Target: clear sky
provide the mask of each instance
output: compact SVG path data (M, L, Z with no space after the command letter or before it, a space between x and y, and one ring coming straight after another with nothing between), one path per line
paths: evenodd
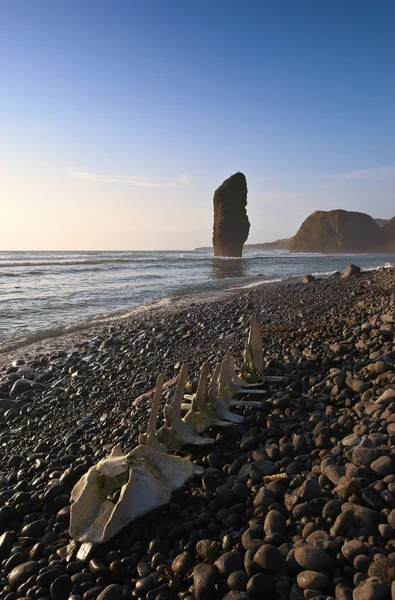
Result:
M0 249L186 249L211 244L213 191L226 177L239 170L246 174L249 189L247 209L251 224L249 243L268 241L294 234L304 218L314 210L340 208L367 212L386 219L395 215L395 1L384 0L0 0Z

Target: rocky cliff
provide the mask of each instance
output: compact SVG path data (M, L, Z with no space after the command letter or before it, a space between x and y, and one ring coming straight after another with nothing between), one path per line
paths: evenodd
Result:
M255 244L248 244L244 245L245 249L260 251L259 250L265 251L280 250L288 250L289 244L292 238L282 238L284 239L279 239L272 242L267 242Z
M241 257L244 243L247 239L250 226L246 211L247 199L247 186L246 179L243 173L238 172L227 179L222 184L214 193L214 217L213 236L214 256Z
M395 253L395 217L394 217L386 223L382 230L384 238L385 250L390 253Z
M372 217L364 213L341 210L332 210L330 211L315 211L305 220L289 245L289 252L349 253L381 252L385 251L384 236L383 232L387 226L381 229Z
M389 221L389 219L375 218L375 221L381 228L385 226Z

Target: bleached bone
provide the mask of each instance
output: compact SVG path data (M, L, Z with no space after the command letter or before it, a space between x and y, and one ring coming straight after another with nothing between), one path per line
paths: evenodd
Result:
M233 426L232 422L227 421L217 418L211 407L208 396L207 383L209 369L209 365L207 361L205 361L201 368L197 390L195 394L188 396L184 394L184 398L191 398L191 404L182 404L182 408L186 408L188 411L184 418L184 420L192 426L197 433L202 433L211 427L220 427Z
M248 393L250 393L253 388L263 385L259 382L255 383L248 383L237 374L236 369L235 363L235 359L228 350L227 356L228 362L228 366L231 379L234 383L240 387L249 389Z
M256 394L260 395L265 394L264 390L251 389L246 383L243 379L239 378L236 372L235 367L235 362L229 351L228 351L226 355L225 362L225 378L225 385L229 390L232 396L243 394ZM251 384L254 385L261 385L259 384ZM256 404L251 405L255 406Z
M170 406L165 408L165 425L157 432L156 436L160 443L164 444L169 451L174 451L185 445L207 445L212 444L216 441L212 438L202 437L194 428L190 423L181 418L181 407L188 371L187 367L184 363L181 368L180 375L173 400Z
M71 496L73 502L70 513L70 537L82 542L106 543L126 525L153 510L169 502L173 490L183 485L197 470L189 459L169 455L146 446L138 446L128 455L124 454L119 446L115 446L110 455L91 468L73 488ZM120 489L119 499L114 501L107 497Z
M157 450L166 452L166 447L159 442L156 436L157 419L160 401L163 387L164 377L163 375L159 375L157 379L154 395L151 408L149 420L147 428L147 432L139 435L138 440L139 444L151 447Z
M217 363L213 375L209 389L209 403L210 409L217 418L228 421L234 424L242 423L244 420L243 416L233 413L229 410L227 400L226 398L221 397L222 386L221 385L221 377L222 363Z
M218 399L225 408L225 406L229 409L234 406L245 407L261 407L261 401L247 400L238 400L233 396L227 357L222 361L218 384ZM251 391L247 389L243 393L248 393Z
M283 382L283 377L273 376L268 376L264 375L264 365L262 339L260 328L257 320L255 316L251 316L249 334L247 338L246 343L241 371L242 378L249 383L262 383L266 382L273 383Z

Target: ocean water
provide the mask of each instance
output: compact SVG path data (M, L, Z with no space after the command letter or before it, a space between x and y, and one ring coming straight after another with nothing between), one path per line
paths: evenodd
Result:
M100 323L123 316L153 302L170 302L172 297L227 289L248 287L300 276L309 273L326 276L337 270L342 270L352 262L367 270L395 264L395 255L339 255L293 254L281 251L267 252L245 252L242 259L214 258L209 251L135 251L131 252L0 252L0 352L83 327L90 323Z

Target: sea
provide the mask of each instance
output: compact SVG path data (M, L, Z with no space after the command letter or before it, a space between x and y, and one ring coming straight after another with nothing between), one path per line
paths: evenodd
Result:
M294 254L283 251L262 252L245 251L242 259L214 258L211 250L190 251L48 252L0 252L0 352L17 348L27 344L81 329L92 324L106 323L132 314L155 304L170 304L175 297L252 287L285 280L296 280L306 274L326 277L352 263L366 270L395 265L395 255L349 255Z

